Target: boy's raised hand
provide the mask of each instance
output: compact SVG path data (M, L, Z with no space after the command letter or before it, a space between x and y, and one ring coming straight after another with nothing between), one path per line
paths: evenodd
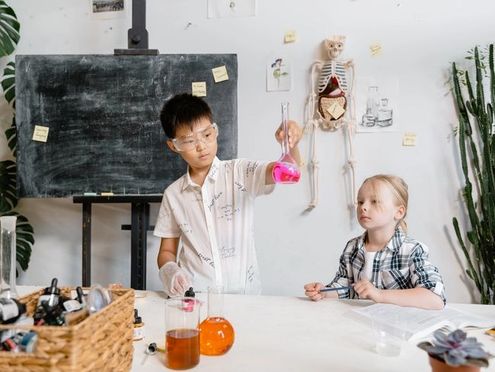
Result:
M381 302L381 297L382 291L374 286L370 281L366 280L360 280L354 284L353 289L358 295L360 299L369 299L375 302Z
M288 121L289 135L289 148L291 149L295 147L298 143L302 136L302 131L301 127L294 121L290 120ZM282 127L282 123L276 131L275 134L276 141L280 143L283 141L285 134Z

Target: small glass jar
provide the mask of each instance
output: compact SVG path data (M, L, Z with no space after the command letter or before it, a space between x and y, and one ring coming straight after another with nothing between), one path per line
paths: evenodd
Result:
M144 338L144 323L141 318L138 314L138 310L134 308L134 313L133 334L133 340L136 341L140 340Z

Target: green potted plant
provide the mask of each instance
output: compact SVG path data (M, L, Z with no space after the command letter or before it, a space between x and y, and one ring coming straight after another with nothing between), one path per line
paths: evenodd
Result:
M460 69L454 62L452 66L453 91L459 122L457 133L461 164L464 177L463 199L470 225L467 230L465 237L461 232L458 219L454 217L453 224L456 235L467 262L466 272L469 278L473 280L481 296L481 304L495 304L495 147L495 141L493 123L494 119L495 91L494 48L492 43L485 52L480 52L477 46L467 59L474 63L476 77L473 83L467 69ZM488 57L488 66L484 63ZM490 97L485 99L487 91Z
M27 218L15 211L18 201L16 190L16 164L13 160L7 159L0 162L0 216L9 215L13 215L17 216L16 234L16 258L22 270L27 270L29 264L31 253L31 248L34 243L33 229ZM11 55L14 51L17 44L20 38L20 25L15 14L14 10L3 1L0 0L0 57ZM14 114L11 125L5 132L9 147L14 158L16 155L16 147L17 143L15 119L15 66L14 62L9 62L5 68L1 83L4 93L4 97L14 111Z
M431 367L433 372L474 372L479 371L481 367L488 367L488 361L492 355L483 350L483 345L473 337L468 337L464 331L458 329L448 333L441 330L434 331L432 342L423 342L417 345L428 353Z

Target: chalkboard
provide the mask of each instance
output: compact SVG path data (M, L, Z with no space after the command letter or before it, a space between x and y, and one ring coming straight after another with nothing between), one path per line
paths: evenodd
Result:
M18 148L17 153L17 188L20 197L63 197L92 192L112 192L116 194L161 194L164 189L186 171L186 164L180 157L166 148L166 137L160 124L159 114L165 100L178 93L191 92L192 82L206 82L208 103L219 126L219 159L235 158L237 154L237 56L233 54L219 54L175 55L149 56L75 55L16 55L16 116ZM229 80L214 83L212 68L226 66ZM33 140L34 126L49 127L47 142Z

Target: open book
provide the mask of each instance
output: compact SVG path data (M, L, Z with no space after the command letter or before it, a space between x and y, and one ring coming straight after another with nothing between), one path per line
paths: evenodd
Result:
M409 307L405 307L389 304L375 304L358 308L351 311L351 316L367 322L371 325L374 322L381 322L387 325L391 333L407 340L419 340L430 336L435 330L448 327L452 330L459 328L489 328L495 326L495 319L487 318L461 311L448 306L441 310L427 310Z

